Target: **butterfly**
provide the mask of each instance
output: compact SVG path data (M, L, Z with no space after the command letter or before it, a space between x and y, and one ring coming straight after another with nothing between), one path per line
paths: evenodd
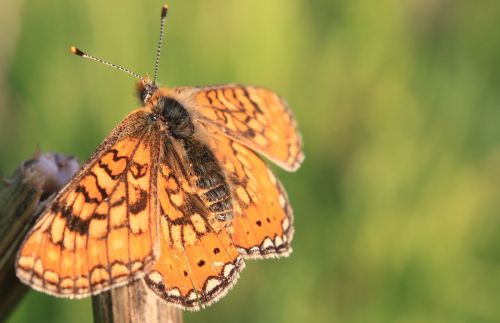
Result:
M38 219L20 247L16 261L16 273L20 280L35 289L54 296L78 298L97 294L140 278L144 279L148 287L165 301L186 309L197 310L210 304L224 296L237 280L245 259L257 259L287 256L291 251L290 243L293 235L292 211L285 190L260 155L264 156L285 170L296 171L303 159L301 138L294 118L284 100L270 90L254 86L228 85L205 87L158 87L156 83L159 55L156 60L154 80L140 76L123 68L101 60L72 47L72 53L121 69L138 77L137 90L142 106L125 117L109 134L79 171L57 195ZM167 6L162 7L161 31L157 54L161 46Z

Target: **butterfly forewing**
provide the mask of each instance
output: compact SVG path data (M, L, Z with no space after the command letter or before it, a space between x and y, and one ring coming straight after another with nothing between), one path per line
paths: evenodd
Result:
M281 167L290 171L296 170L300 165L304 157L302 150L302 141L297 129L296 121L284 100L272 91L259 87L235 85L224 85L212 87L198 88L193 93L193 102L200 121L216 127L229 137L261 153Z
M156 208L152 183L155 178L154 152L158 143L147 127L144 111L139 110L132 113L118 125L97 151L65 188L55 198L51 205L41 216L22 244L17 256L16 269L17 276L24 282L39 290L55 295L75 298L97 293L122 284L142 275L147 268L151 266L155 257L154 251L157 238L156 233Z

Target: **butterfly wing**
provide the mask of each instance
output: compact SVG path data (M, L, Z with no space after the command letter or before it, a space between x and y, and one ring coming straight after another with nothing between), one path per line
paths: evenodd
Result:
M259 87L235 85L225 85L221 86L196 88L178 88L174 89L180 97L185 97L185 104L192 107L193 113L196 113L197 120L207 125L214 126L232 139L245 145L262 154L284 169L290 171L295 171L300 165L304 158L301 137L298 131L296 122L285 101L272 91Z
M38 290L57 296L77 298L99 293L116 286L124 284L142 275L146 269L152 265L155 257L155 246L157 238L156 208L152 183L156 179L154 151L158 149L158 138L148 130L146 119L146 113L141 109L133 112L118 125L79 172L55 198L49 207L40 217L25 239L18 252L16 263L16 273L20 280Z
M279 181L261 158L255 153L246 147L214 131L211 135L211 145L216 156L226 173L231 187L235 208L234 212L232 241L240 253L246 258L265 258L287 256L291 251L290 243L293 236L293 213L284 189Z
M209 147L197 141L191 141L182 146L173 139L164 138L165 145L160 162L157 182L160 219L160 254L152 269L145 277L146 284L156 293L166 301L185 309L197 310L210 304L222 297L236 281L239 273L244 266L243 260L232 243L229 232L233 209L230 192L222 171Z
M260 153L287 170L297 170L304 157L302 151L301 137L297 130L296 122L283 99L271 91L257 87L248 87L237 85L197 88L178 88L174 89L180 101L190 108L195 120L206 132L207 137L212 138L210 145L226 173L231 186L235 210L232 239L241 254L248 258L266 258L287 255L291 252L290 243L293 235L292 212L285 190L262 159L254 151Z

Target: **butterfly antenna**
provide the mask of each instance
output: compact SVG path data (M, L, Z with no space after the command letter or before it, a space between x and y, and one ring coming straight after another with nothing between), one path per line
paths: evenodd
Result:
M154 69L154 75L153 84L156 84L157 74L159 66L161 50L162 45L164 36L164 27L167 14L168 10L168 7L165 3L162 8L161 15L160 34L157 47L155 64Z
M142 80L144 78L139 75L125 68L115 64L105 61L101 59L88 54L73 46L70 46L70 51L74 54L81 57L96 61L105 65L122 71Z

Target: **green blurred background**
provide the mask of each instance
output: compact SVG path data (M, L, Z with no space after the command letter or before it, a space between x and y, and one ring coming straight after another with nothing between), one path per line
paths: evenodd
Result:
M159 80L166 86L201 85L235 82L261 85L274 89L289 101L304 137L306 158L302 168L294 175L277 170L288 191L295 213L294 253L287 260L249 261L238 284L220 302L198 313L185 313L187 322L500 322L500 40L499 36L500 6L499 1L408 0L404 1L265 0L241 1L171 1ZM133 94L134 79L125 74L70 55L67 47L74 45L143 74L152 72L161 1L3 1L0 23L0 174L8 175L39 146L42 150L74 154L84 161L106 135L138 103ZM92 318L90 300L72 301L57 299L31 290L11 316L9 322L88 322Z

